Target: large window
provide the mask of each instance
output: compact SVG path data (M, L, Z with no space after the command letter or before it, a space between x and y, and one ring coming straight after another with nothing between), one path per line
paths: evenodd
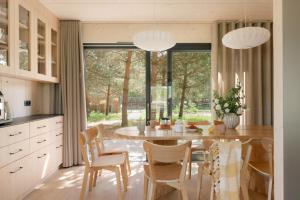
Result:
M123 126L132 125L139 119L154 119L158 120L163 117L168 117L173 119L182 118L188 121L202 121L211 119L210 105L211 99L211 82L210 78L211 68L210 61L211 57L210 52L210 44L179 44L170 50L162 52L147 52L138 49L130 45L115 45L85 44L85 68L87 107L88 123L95 123L104 122Z

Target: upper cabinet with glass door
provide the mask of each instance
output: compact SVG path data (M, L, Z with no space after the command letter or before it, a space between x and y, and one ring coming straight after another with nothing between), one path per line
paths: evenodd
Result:
M37 44L38 49L37 53L38 61L38 73L41 74L46 75L46 24L42 21L39 18L37 21Z
M52 78L57 79L58 77L58 52L57 48L58 46L58 42L57 31L56 31L52 29L51 30L51 76Z
M30 33L31 35L30 28L30 14L29 10L28 10L21 5L19 5L19 20L18 18L19 26L19 36L18 40L19 44L19 58L18 60L19 66L18 66L20 70L29 71L31 71L30 58L31 49L30 48Z
M12 35L13 33L12 29L13 27L12 6L11 8L12 1L6 0L0 0L0 73L9 74L14 72L12 60L12 47L13 39Z

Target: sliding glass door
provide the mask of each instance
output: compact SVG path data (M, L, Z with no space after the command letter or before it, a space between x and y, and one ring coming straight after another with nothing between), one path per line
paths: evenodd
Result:
M166 118L174 119L181 118L190 121L210 120L211 83L210 78L210 44L178 44L170 50L161 52L148 52L138 49L131 45L115 45L85 44L85 67L86 89L88 123L95 123L103 122L112 124L116 123L122 126L134 125L137 120L144 119L149 123L150 119L158 121L162 118Z

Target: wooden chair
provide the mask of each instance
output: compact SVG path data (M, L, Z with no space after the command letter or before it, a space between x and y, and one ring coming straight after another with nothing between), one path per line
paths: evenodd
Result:
M95 137L97 142L96 145L98 153L98 156L105 155L112 155L121 154L125 154L126 160L126 162L127 172L129 176L131 173L131 169L129 159L129 155L128 151L122 150L105 150L104 141L104 135L103 137L104 130L104 126L103 124L99 124L97 127L97 132L95 128L91 129L90 134L88 133L94 140Z
M122 192L121 187L120 168L121 169L123 180L123 186L125 191L127 191L127 178L125 170L125 156L121 154L115 155L110 155L98 157L97 159L92 159L92 161L89 160L87 150L87 141L85 136L83 132L80 135L80 144L82 155L85 165L84 177L83 178L82 187L80 195L80 199L82 200L84 199L88 177L90 177L89 180L89 191L92 191L93 184L95 186L98 171L103 169L111 171L115 173L117 182L117 188L118 198L123 200L123 196Z
M192 163L194 162L198 162L196 163L203 161L198 159L193 159L193 155L202 154L200 155L205 156L207 154L209 146L211 145L213 141L209 140L203 140L202 145L200 146L192 146L191 149L190 157L189 161L188 170L188 175L189 179L191 179L192 169ZM197 122L189 122L186 124L191 125L208 125L210 124L209 121L199 121Z
M267 178L268 182L268 186L267 199L270 200L272 199L273 178L273 142L270 138L265 138L252 145L254 145L254 156L253 154L254 159L249 161L249 166L253 171L266 178Z
M188 198L187 191L185 187L184 182L186 175L187 166L190 154L191 142L179 145L167 146L154 144L149 142L145 141L143 146L148 158L148 164L144 166L144 200L148 200L149 195L151 200L154 200L156 191L156 187L157 183L163 183L172 187L180 191L182 196L183 200L187 200Z
M251 139L244 142L242 142L242 154L243 163L241 167L240 175L241 179L240 182L241 191L241 195L243 198L243 200L249 200L248 187L250 177L248 170L248 165L252 150L252 146L250 145ZM211 167L214 163L211 161L205 163L199 164L198 171L197 190L196 199L199 200L200 198L201 191L202 185L202 178L203 174L210 175L211 175ZM212 180L211 187L210 200L213 200L215 195L214 194L214 184Z

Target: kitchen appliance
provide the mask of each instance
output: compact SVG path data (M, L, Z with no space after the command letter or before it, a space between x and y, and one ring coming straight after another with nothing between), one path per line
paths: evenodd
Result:
M3 93L0 90L0 124L12 122L12 119L10 109L8 104L9 103L5 101Z

